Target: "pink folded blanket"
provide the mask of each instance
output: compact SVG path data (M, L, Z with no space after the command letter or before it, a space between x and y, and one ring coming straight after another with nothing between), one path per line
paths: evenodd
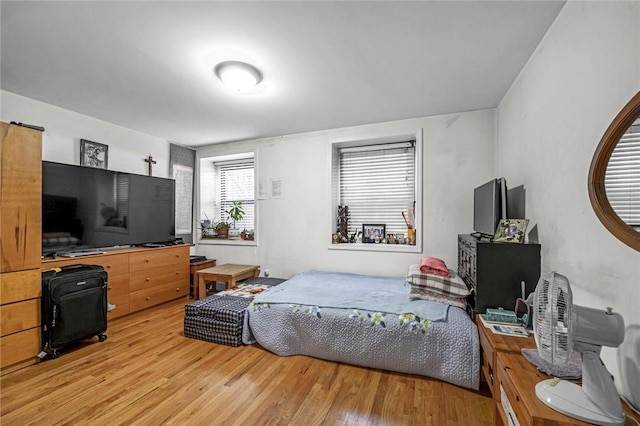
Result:
M449 271L444 261L440 259L432 257L425 257L421 259L420 266L420 271L424 273L446 277L450 277Z

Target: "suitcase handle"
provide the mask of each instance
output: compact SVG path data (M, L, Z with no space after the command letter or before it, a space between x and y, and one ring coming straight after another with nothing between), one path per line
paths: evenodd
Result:
M75 265L70 265L66 266L58 267L51 268L50 270L54 271L57 273L59 273L63 271L69 271L78 269L83 268L88 266L91 267L99 266L100 265L95 265L77 264L73 264Z

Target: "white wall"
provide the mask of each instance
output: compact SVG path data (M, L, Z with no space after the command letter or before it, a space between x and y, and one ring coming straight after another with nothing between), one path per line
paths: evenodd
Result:
M610 234L598 220L591 206L587 191L588 172L595 149L606 129L619 111L640 88L640 2L569 2L565 6L522 72L500 104L498 110L498 174L506 177L508 183L524 183L527 196L526 208L531 227L537 225L543 254L542 263L543 273L554 270L569 277L574 296L574 303L598 308L610 306L623 315L627 328L625 343L620 349L603 348L602 358L615 377L618 388L640 405L640 253L623 244Z
M197 158L226 154L231 150L256 150L258 181L281 180L283 184L283 197L258 200L258 247L241 247L200 244L196 246L195 252L217 259L218 263L245 263L269 266L271 276L288 278L307 269L327 269L368 274L404 276L410 264L417 263L423 254L442 258L454 270L457 263L457 234L472 232L473 188L495 176L495 110L479 111L377 124L203 147L197 149ZM330 250L330 236L335 230L335 221L331 222L331 191L330 182L332 142L381 134L413 132L423 127L424 153L423 191L424 203L424 215L422 229L423 253L388 253L357 251Z
M410 264L417 263L422 255L438 256L454 269L457 262L457 234L472 232L473 188L495 176L495 157L496 123L495 109L407 120L204 147L198 148L198 157L218 155L232 149L255 149L259 181L282 180L284 189L284 197L258 200L258 247L197 245L191 252L217 259L219 263L250 263L270 267L271 276L288 278L309 268L326 269L372 274L404 276ZM330 147L332 142L391 133L411 133L423 128L424 151L423 184L424 210L422 231L423 253L383 253L377 252L330 250L330 234L335 231L331 222ZM43 160L79 165L81 138L109 145L109 169L146 175L145 158L150 154L157 160L153 176L168 177L169 142L103 121L5 91L0 91L0 120L15 121L46 127L43 136Z
M113 170L146 175L148 173L147 164L144 159L151 155L157 163L153 165L153 175L159 177L168 177L169 169L169 144L167 140L151 136L87 116L5 91L0 91L0 119L5 122L15 121L44 127L43 142L43 160L76 165L80 164L80 138L108 145L108 169Z

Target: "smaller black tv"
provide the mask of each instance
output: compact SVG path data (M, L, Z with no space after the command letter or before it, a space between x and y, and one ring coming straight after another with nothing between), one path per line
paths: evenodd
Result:
M500 220L507 218L507 205L506 192L507 194L506 182L504 178L495 178L481 185L474 189L474 208L473 225L474 231L473 236L482 239L491 239L493 236Z

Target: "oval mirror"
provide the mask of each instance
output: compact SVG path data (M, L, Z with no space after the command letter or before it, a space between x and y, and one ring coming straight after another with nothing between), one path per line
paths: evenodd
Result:
M597 148L590 167L588 186L591 203L597 216L606 228L621 241L640 252L640 92L638 92L620 112L613 121L603 136Z

